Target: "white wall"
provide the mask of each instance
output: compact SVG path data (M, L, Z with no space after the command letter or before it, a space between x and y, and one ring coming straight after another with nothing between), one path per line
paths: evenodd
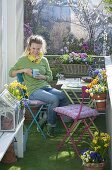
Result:
M23 50L23 21L24 7L23 0L1 0L0 3L0 42L0 70L1 74L0 79L0 90L3 88L4 84L5 84L12 81L12 78L9 78L8 73L11 66L14 65L17 60L18 57L22 54Z
M2 1L0 1L0 75L2 74ZM2 84L1 86L2 82L2 76L0 76L0 89L1 89L1 88Z
M109 91L109 95L107 101L108 99L107 106L106 118L107 124L106 122L107 126L107 129L111 137L111 145L110 154L111 166L111 170L112 170L112 56L106 56L105 58L105 62L107 77L108 87Z

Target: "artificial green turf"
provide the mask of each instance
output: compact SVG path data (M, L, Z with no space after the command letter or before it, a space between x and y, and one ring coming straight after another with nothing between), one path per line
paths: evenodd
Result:
M5 164L1 163L0 166L0 170L81 170L85 169L83 168L81 160L75 155L73 151L71 151L71 147L65 147L63 151L57 152L56 147L62 137L63 134L62 133L56 134L58 135L54 138L47 138L45 141L42 137L39 132L36 131L36 127L35 124L32 128L30 133L29 136L27 144L27 149L25 153L24 154L24 158L20 159L18 158L17 162L14 164ZM97 119L96 123L101 131L105 131L105 116L101 116ZM105 169L106 170L110 170L108 166L110 165L107 165ZM61 125L60 128L62 128Z

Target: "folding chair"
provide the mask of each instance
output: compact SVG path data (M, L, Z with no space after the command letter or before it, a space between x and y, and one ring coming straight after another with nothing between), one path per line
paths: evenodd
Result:
M83 139L85 134L88 133L88 134L92 140L93 136L93 133L91 129L91 126L93 126L95 127L95 131L99 131L98 130L94 123L94 120L99 113L98 114L97 110L93 109L88 106L84 104L84 97L87 95L85 91L85 87L82 87L82 102L79 104L73 104L66 106L60 107L56 107L54 110L60 118L63 125L66 130L66 134L64 136L62 140L59 144L58 146L58 150L60 150L66 142L71 142L73 149L77 154L79 156L80 154L78 146L81 142ZM68 123L64 122L64 116L66 116L72 119L71 125L68 126ZM78 131L78 138L77 136L75 140L74 134L76 134L80 124L84 125L83 126L83 128L81 132L80 131L80 135Z
M25 108L26 109L28 110L32 117L32 121L30 123L27 128L25 126L26 132L29 132L34 122L35 123L36 123L38 129L41 133L45 140L46 138L46 137L39 123L39 117L42 112L43 108L45 112L46 108L47 110L47 104L39 100L34 100L26 99L25 96L22 100L23 103ZM22 84L24 80L23 81L23 77L21 73L18 73L17 76L18 83L19 82ZM34 108L34 107L38 108L36 114L33 112L32 108ZM22 92L24 96L24 92L22 90Z

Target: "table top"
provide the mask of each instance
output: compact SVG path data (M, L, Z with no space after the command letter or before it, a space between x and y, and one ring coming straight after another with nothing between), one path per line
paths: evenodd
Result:
M82 88L82 86L87 86L88 83L87 83L82 80L80 79L82 78L67 78L65 79L58 79L57 85L62 84L61 90L62 89L67 89L65 90L70 89L77 89L77 90Z

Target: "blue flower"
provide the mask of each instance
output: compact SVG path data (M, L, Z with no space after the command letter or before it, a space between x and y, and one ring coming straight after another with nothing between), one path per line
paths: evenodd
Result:
M104 161L104 160L101 155L97 152L86 149L84 149L86 150L81 153L81 158L83 162L83 164L90 163L100 163Z

